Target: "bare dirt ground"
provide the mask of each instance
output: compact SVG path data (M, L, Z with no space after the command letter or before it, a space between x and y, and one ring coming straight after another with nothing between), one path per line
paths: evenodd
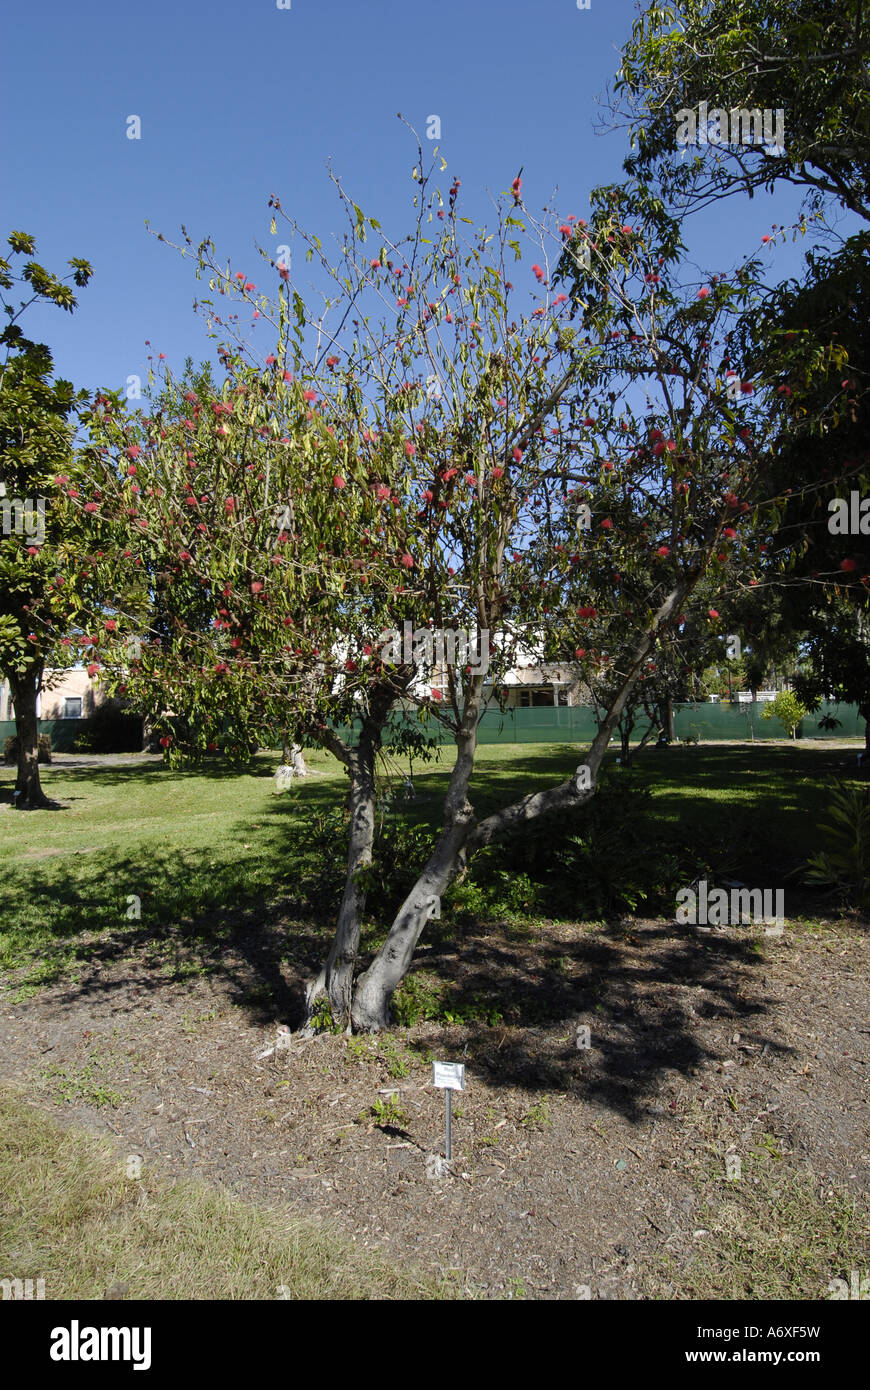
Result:
M462 984L469 998L497 987L505 1021L456 1025L423 1024L370 1038L295 1036L287 1054L257 1062L280 1018L295 1026L303 971L286 962L286 923L265 924L252 939L249 922L210 972L150 946L106 942L75 983L58 984L17 1005L0 995L0 1081L14 1083L52 1114L116 1137L119 1155L137 1153L169 1178L195 1174L255 1201L286 1204L301 1217L332 1223L354 1240L421 1269L456 1272L468 1288L490 1297L629 1299L705 1295L692 1271L720 1241L734 1237L734 1157L743 1162L742 1183L766 1184L766 1167L808 1179L819 1203L841 1190L866 1218L870 1188L868 1117L868 938L853 921L787 925L783 936L766 938L760 926L700 931L661 921L590 927L547 925L530 937L487 928L422 949L420 966ZM444 1096L431 1088L431 1058L466 1062L468 1090L454 1097L454 1160L448 1176L431 1177L431 1155L444 1151ZM803 1298L824 1298L827 1279L841 1275L836 1249L793 1292ZM775 1231L764 1259L778 1259Z

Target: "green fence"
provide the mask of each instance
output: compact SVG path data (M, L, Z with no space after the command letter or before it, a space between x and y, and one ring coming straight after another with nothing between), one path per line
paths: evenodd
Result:
M479 743L568 743L589 744L597 732L594 712L590 706L558 707L543 706L502 711L491 708L482 715L479 728ZM675 735L678 740L697 736L699 740L759 740L784 737L784 732L777 719L763 719L764 703L687 704L675 707ZM854 705L825 705L802 721L800 736L807 738L864 737L864 722ZM40 733L50 733L53 751L70 752L78 734L89 732L92 720L40 720ZM129 737L121 735L117 751L139 751L142 733L131 725ZM424 726L426 734L442 743L453 742L449 733L433 719ZM828 713L840 720L840 726L831 733L818 728L818 720ZM5 738L15 733L14 722L0 721L0 751ZM638 742L647 729L647 721L641 718L633 731L632 740Z
M490 708L481 718L478 735L479 743L590 743L598 730L594 712L590 706L563 707L543 706L502 711ZM766 703L721 702L717 704L704 703L675 706L674 729L676 739L694 738L697 734L699 741L783 739L785 733L778 720L762 718ZM800 727L800 736L806 738L864 737L864 723L855 706L823 704L815 714L806 716ZM424 725L426 734L442 743L452 742L451 735L432 719ZM840 720L840 726L831 733L818 728L818 720L828 713ZM648 728L648 721L642 717L633 730L632 741L639 742Z

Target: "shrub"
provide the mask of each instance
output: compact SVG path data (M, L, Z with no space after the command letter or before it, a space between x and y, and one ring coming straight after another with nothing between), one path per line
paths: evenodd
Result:
M807 707L799 701L792 691L780 691L774 700L767 704L762 714L762 719L767 720L774 717L778 719L789 737L794 738L796 731L802 720L808 713Z
M51 764L52 760L51 753L51 737L47 733L38 735L38 763L43 764ZM10 736L5 739L3 751L4 760L7 765L16 765L18 761L18 736Z
M120 712L109 707L99 706L88 719L86 727L77 731L72 747L73 751L92 753L140 752L143 743L141 717Z
M539 823L482 852L473 860L467 880L455 890L457 898L478 914L488 896L495 907L501 901L513 911L544 910L549 916L598 917L623 911L667 906L677 888L708 866L697 852L684 845L677 852L673 839L659 829L651 808L651 790L632 769L621 769L601 779L595 798L581 806ZM472 885L479 890L476 902L469 896Z
M827 813L831 823L821 823L820 828L825 838L825 847L808 858L804 878L807 883L832 885L844 901L860 908L870 907L870 789L863 787L846 788L841 786L832 793L830 806Z

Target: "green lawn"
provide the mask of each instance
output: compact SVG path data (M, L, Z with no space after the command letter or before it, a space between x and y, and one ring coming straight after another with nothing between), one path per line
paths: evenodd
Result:
M43 769L44 787L66 807L57 812L3 813L0 857L4 886L0 919L0 969L31 963L30 984L75 969L107 934L131 940L183 938L187 950L215 949L241 915L278 911L325 933L342 870L339 818L347 779L332 756L314 751L308 760L317 775L276 797L272 777L278 754L260 755L251 771L234 772L218 764L203 771L174 772L158 764L78 770ZM609 857L640 839L681 864L678 873L709 865L742 878L774 884L818 846L817 822L826 809L830 785L854 766L851 752L800 741L792 745L647 749L627 774L609 756L604 784L610 787ZM480 815L535 787L560 781L582 761L582 746L487 744L480 752L470 793ZM440 763L414 767L416 802L397 801L386 824L419 827L418 840L437 824L452 751L444 748ZM405 874L412 867L407 840L391 841L390 854ZM485 905L498 908L498 883L510 885L510 855ZM318 838L299 844L300 825L319 816ZM628 785L650 788L644 809L637 813ZM545 830L539 858L564 822ZM0 788L8 796L13 771L6 768ZM620 836L622 805L632 828ZM459 894L466 908L481 904Z

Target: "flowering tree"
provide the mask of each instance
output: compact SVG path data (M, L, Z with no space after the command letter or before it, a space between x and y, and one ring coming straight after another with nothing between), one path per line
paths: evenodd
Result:
M334 752L349 774L350 835L345 892L329 957L307 992L312 1014L325 997L335 1019L361 1030L386 1026L391 996L409 969L418 940L442 894L479 848L546 815L589 799L613 728L663 636L672 641L692 593L708 570L719 586L747 569L742 532L764 492L746 412L718 388L709 350L714 325L751 297L751 283L656 288L678 261L678 237L653 208L636 204L635 227L624 225L616 192L599 195L594 229L526 210L519 178L498 204L496 230L463 231L457 179L444 198L420 159L414 172L416 221L408 238L394 242L338 188L348 220L334 257L269 200L292 245L262 259L278 293L264 295L244 272L219 265L209 241L194 248L211 295L200 304L221 344L226 378L213 396L185 388L164 371L160 410L144 419L125 418L103 397L97 403L87 457L93 496L64 504L87 509L100 547L119 547L129 578L113 615L103 619L95 673L111 672L130 697L147 701L159 691L188 747L219 746L236 720L272 723ZM576 775L478 819L469 792L488 677L497 685L519 641L541 631L557 659L606 661L615 673L599 731ZM360 923L376 827L375 761L390 711L408 701L448 728L457 748L436 840L374 958L359 975ZM418 688L432 629L475 639L447 668L446 690ZM292 249L304 250L322 286L303 293L291 270ZM521 236L534 252L527 309L510 277L523 273ZM554 292L552 271L572 265L584 264L567 292ZM162 632L149 628L156 588L161 593ZM263 325L271 337L264 357L253 342ZM639 376L658 399L641 402ZM413 650L396 639L408 623ZM580 502L587 527L576 538ZM167 729L169 752L181 742Z

